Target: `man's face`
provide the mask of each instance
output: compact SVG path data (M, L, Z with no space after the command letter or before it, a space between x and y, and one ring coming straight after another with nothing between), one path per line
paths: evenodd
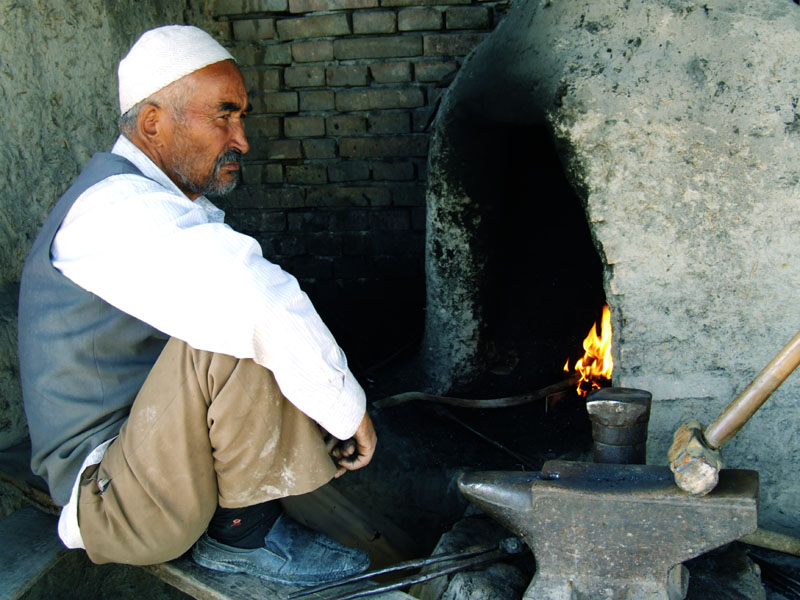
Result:
M180 114L171 116L171 124L164 153L162 157L165 170L168 175L189 198L193 199L201 195L217 196L226 194L235 188L240 178L240 157L250 149L244 133L244 118L248 108L247 94L243 78L239 70L233 63L225 61L210 65L187 76L188 97Z

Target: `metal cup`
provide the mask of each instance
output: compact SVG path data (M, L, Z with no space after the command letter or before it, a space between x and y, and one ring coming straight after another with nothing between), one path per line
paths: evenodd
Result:
M610 387L596 390L588 394L586 404L592 426L592 434L594 442L594 463L631 464L645 464L646 456L646 442L652 395L646 391L637 389Z

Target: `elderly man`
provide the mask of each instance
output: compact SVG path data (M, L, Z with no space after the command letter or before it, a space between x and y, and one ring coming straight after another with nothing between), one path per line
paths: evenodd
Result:
M311 491L342 473L368 464L377 439L365 406L365 394L350 372L345 357L294 278L263 258L258 243L223 224L223 214L205 196L228 193L238 182L241 156L249 150L243 127L248 101L244 80L231 55L205 32L190 26L168 26L146 32L119 64L120 136L110 153L97 153L53 209L37 237L21 278L19 329L21 380L32 445L32 469L47 480L54 500L63 506L58 533L69 548L83 547L94 562L155 563L177 557L193 545L194 561L216 570L249 573L285 584L315 584L366 570L367 555L303 527L281 512L277 499ZM320 427L342 441L328 456Z

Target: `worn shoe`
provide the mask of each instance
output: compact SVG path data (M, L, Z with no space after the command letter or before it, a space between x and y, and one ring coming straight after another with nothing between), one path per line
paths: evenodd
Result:
M265 538L264 546L256 549L244 549L223 544L204 534L193 547L192 558L197 564L214 570L233 573L247 573L274 582L289 585L314 585L336 580L366 571L369 566L369 558L366 552L344 546L326 535L312 530L296 522L283 513L275 523Z

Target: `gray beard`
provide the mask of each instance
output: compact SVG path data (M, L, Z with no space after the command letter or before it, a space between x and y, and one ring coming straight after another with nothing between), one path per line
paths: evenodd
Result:
M204 180L199 182L191 180L186 173L186 165L184 159L180 158L172 168L180 180L183 187L193 193L205 196L218 197L227 195L237 187L241 179L240 175L241 171L237 171L234 177L226 183L223 183L220 178L220 169L223 164L235 162L241 166L241 153L234 150L229 150L220 155L215 162L214 168Z

